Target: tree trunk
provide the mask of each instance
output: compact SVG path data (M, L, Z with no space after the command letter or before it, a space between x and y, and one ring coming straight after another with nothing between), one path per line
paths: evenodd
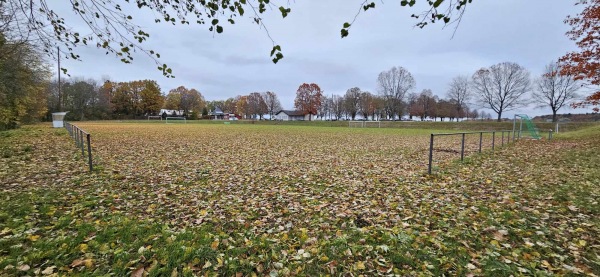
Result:
M557 111L553 109L552 122L555 122L553 123L557 122Z
M497 122L501 122L502 121L501 118L502 113L500 112L498 112Z

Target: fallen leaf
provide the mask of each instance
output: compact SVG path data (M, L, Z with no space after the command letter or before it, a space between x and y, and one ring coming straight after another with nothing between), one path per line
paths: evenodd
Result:
M131 277L142 277L144 272L144 267L145 266L141 265L138 267L132 272Z
M70 268L71 266L72 268L80 266L84 264L84 261L80 259L77 259L71 262L73 263L70 264Z
M219 244L219 240L216 240L211 243L211 247L214 251L215 250L218 248Z
M85 260L84 261L84 265L88 268L94 267L93 266L93 259L87 259Z
M52 266L48 267L41 272L41 273L45 275L49 275L53 273L55 268L56 268L55 266Z

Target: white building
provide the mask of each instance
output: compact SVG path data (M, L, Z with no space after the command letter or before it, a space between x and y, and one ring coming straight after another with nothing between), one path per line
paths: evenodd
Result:
M274 119L276 120L287 121L300 121L307 120L305 121L311 120L311 116L310 114L295 110L281 110L274 115ZM313 113L312 118L316 117Z

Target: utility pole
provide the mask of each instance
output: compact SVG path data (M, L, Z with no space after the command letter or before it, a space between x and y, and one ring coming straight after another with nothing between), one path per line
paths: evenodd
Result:
M61 85L61 75L60 70L61 72L60 61L60 49L61 48L57 47L57 51L58 67L58 111L59 113L62 109L62 102Z

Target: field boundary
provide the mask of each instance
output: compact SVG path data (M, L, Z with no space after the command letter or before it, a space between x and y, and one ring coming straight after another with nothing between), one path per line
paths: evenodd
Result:
M483 141L483 134L492 134L492 138L491 149L494 150L496 145L496 133L501 133L501 146L504 146L505 138L505 133L507 133L507 144L511 142L511 133L513 133L512 142L515 142L514 130L500 130L496 131L486 131L468 132L446 133L432 133L430 136L430 140L428 162L428 174L432 173L433 158L434 148L434 140L436 136L451 136L460 135L462 136L461 141L460 160L463 161L465 154L465 139L467 135L479 134L479 144L478 153L482 153Z
M81 149L81 153L83 158L87 157L85 156L87 147L87 152L88 164L90 172L94 171L93 170L92 145L91 147L91 134L85 131L77 126L72 124L68 122L65 122L65 128L68 132L70 136L74 139L76 146ZM87 141L87 146L86 144Z

